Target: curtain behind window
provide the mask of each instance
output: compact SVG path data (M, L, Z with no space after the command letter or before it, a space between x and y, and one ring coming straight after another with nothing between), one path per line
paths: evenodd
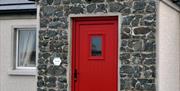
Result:
M21 67L34 67L35 65L35 56L36 52L35 54L36 39L36 33L37 32L28 30L24 31L26 30L20 30L18 35L19 37L18 41L19 40L18 44L19 42L18 46L19 44L18 49L18 66Z

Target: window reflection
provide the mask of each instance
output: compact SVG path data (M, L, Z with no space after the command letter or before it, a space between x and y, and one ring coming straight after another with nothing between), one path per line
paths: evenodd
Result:
M101 56L102 54L102 37L100 36L92 36L91 39L91 56Z

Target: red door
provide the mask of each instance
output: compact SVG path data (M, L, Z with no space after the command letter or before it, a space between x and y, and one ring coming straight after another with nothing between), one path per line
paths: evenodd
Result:
M72 91L118 91L117 82L118 84L118 66L117 68L118 62L118 18L116 17L92 17L90 18L73 18L73 23L72 44L72 88L71 86Z

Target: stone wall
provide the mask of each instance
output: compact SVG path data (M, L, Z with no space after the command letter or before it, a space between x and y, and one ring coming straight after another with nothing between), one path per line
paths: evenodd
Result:
M85 14L108 13L117 13L122 14L123 18L122 23L121 33L120 46L121 44L120 53L120 64L121 62L120 71L120 91L156 91L156 44L155 40L156 26L156 2L159 0L39 0L40 10L40 20L39 43L39 47L38 70L38 75L37 80L38 78L37 87L38 91L67 91L68 84L67 83L67 68L69 60L67 60L68 50L68 25L69 21L67 20L69 14ZM62 64L59 66L54 66L52 62L53 58L61 56L62 60Z

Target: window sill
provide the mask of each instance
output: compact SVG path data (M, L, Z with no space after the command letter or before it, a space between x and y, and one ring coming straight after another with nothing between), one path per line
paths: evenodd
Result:
M35 76L37 74L36 69L30 69L32 70L28 69L14 69L16 70L12 70L8 72L9 75L16 76Z

